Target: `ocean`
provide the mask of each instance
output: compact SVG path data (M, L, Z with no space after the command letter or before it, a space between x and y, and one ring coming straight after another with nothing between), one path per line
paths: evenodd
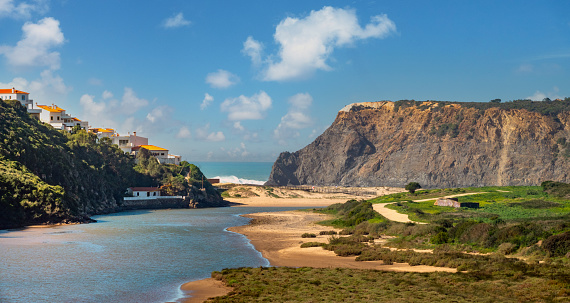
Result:
M255 212L289 210L294 208L229 208L153 210L143 210L96 216L97 223L17 230L0 231L0 302L160 302L175 301L184 296L179 287L186 282L210 277L211 272L228 268L269 266L268 262L249 242L245 236L227 231L228 227L247 224L249 220L238 215Z
M252 184L263 185L268 179L272 169L273 162L198 162L195 163L205 175L208 178L213 178L220 179L221 183Z

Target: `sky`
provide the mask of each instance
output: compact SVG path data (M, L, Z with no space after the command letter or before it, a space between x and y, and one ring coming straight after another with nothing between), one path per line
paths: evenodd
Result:
M69 0L0 0L0 88L15 88L29 93L37 104L55 104L94 127L114 128L122 135L134 132L149 139L149 143L168 149L188 161L274 161L282 151L295 152L310 143L331 125L340 109L351 103L401 99L486 102L498 98L504 100L558 98L570 96L570 1L231 1Z

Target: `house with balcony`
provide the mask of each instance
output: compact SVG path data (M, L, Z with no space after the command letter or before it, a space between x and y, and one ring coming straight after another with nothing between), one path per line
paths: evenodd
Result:
M115 144L124 152L130 154L132 154L132 148L143 145L148 145L148 138L143 137L141 136L137 136L136 132L133 132L132 136L130 133L126 136L121 136L119 135L111 137L113 144Z
M27 110L30 115L38 119L40 118L41 109L33 107L33 100L29 98L29 93L11 88L13 89L0 89L0 99L5 100L18 100Z

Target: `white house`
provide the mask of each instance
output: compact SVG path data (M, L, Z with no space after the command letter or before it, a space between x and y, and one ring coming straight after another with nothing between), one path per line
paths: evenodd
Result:
M116 144L123 152L127 153L132 154L132 149L137 146L146 145L148 145L148 138L143 137L135 135L137 134L134 131L133 135L129 134L128 136L115 136L111 137L113 144Z
M33 109L33 100L29 98L29 93L11 88L13 89L0 89L0 99L5 100L18 100L27 110L32 116L38 119L41 113L41 109Z
M95 133L96 134L98 138L107 137L107 138L111 138L115 136L115 130L110 128L89 128L89 132Z
M127 192L134 197L147 198L157 198L161 196L160 189L157 187L131 187L127 189Z
M42 122L49 123L53 127L57 129L67 130L71 130L75 126L79 126L83 129L87 130L88 126L88 121L82 121L77 118L70 115L65 112L65 110L53 104L51 106L45 105L41 105L35 104L42 110L40 114L40 119Z

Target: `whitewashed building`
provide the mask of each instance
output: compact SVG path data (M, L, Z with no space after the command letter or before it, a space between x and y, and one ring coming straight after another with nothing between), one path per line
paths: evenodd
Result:
M40 119L42 122L49 123L53 127L57 129L66 130L71 130L74 126L79 126L83 129L87 130L88 126L88 121L83 121L71 115L67 114L65 110L53 104L51 106L45 105L35 105L42 110L40 114Z
M18 100L27 110L29 114L38 119L40 118L41 109L35 108L33 106L33 100L29 98L29 93L11 88L13 89L0 89L0 99L5 100Z
M181 158L179 155L173 155L169 154L169 150L157 146L151 145L140 145L132 148L132 154L135 155L139 152L141 148L147 149L161 164L172 164L179 165Z
M89 128L89 132L96 134L99 139L104 137L111 138L115 136L115 130L110 128Z
M132 135L130 134L126 136L119 136L121 135L111 137L113 144L116 144L123 152L127 153L132 154L132 148L143 145L148 145L148 138L136 135L136 131Z
M127 189L127 193L133 197L137 198L157 198L161 196L160 189L157 187L131 187Z

